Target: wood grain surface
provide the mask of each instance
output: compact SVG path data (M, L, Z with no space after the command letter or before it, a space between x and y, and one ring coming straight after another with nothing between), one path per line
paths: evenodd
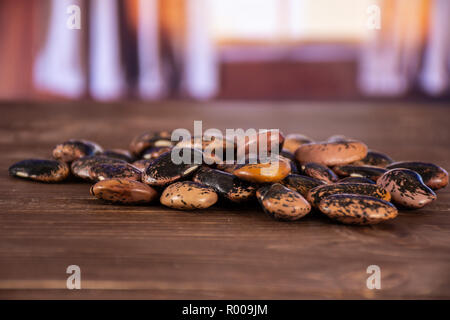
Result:
M30 157L48 158L54 145L69 138L87 138L98 142L106 148L126 148L133 136L147 130L172 129L181 127L193 130L193 120L203 120L203 128L279 128L285 133L300 132L319 140L336 133L363 140L373 149L385 152L397 160L420 160L434 162L450 170L450 105L378 103L217 102L204 104L189 102L95 104L79 102L43 104L17 103L1 103L0 109L0 298L65 299L131 298L160 299L346 299L355 298L382 299L450 298L450 189L439 190L437 201L420 210L402 211L397 219L380 225L365 227L346 226L334 223L323 217L313 215L292 223L278 222L269 218L254 204L244 208L218 207L196 212L178 212L158 205L144 206L121 206L109 205L96 200L89 194L89 184L77 182L50 185L11 178L6 171L13 162ZM66 290L66 267L77 264L81 269L81 290ZM369 290L366 286L368 265L378 265L381 269L381 290Z

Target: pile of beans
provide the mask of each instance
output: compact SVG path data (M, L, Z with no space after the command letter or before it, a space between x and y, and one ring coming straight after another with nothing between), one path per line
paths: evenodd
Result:
M57 145L53 151L53 160L30 159L17 162L8 169L11 176L55 184L73 176L93 183L89 192L96 198L116 204L145 204L159 201L162 205L179 210L193 210L208 208L216 204L253 202L256 206L258 201L264 212L276 219L291 221L297 220L312 212L321 213L336 221L347 224L374 224L395 218L398 214L397 207L412 209L422 208L436 199L435 191L448 185L448 173L442 168L432 163L406 161L394 162L388 155L369 149L364 143L341 136L333 136L323 142L316 142L301 134L283 135L277 131L277 146L280 155L270 161L258 161L257 156L250 153L250 146L259 142L259 135L246 139L243 145L237 147L229 141L217 139L194 144L194 139L177 143L172 142L170 132L155 132L142 134L134 138L128 150L118 149L105 150L95 142L83 140L70 140ZM225 164L217 161L206 161L206 149L219 145L236 153L237 148L242 148L247 159L257 159L251 162ZM204 162L175 164L171 156L174 147L180 155L199 156ZM265 136L269 137L267 147L270 152L271 145L271 132L264 132Z

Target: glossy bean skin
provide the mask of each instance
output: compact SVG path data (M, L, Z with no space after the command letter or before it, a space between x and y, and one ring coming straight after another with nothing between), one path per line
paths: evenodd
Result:
M74 176L87 180L91 180L90 172L92 167L96 165L103 164L113 165L120 164L126 164L127 162L123 160L115 158L108 157L101 155L96 156L89 156L83 157L71 163L71 171Z
M402 168L409 169L414 171L418 173L422 178L424 183L429 187L435 190L443 188L447 186L449 181L448 172L443 168L431 163L412 161L405 161L401 162L396 162L391 164L387 166L387 169Z
M289 174L281 183L285 186L299 193L304 197L307 197L309 191L314 188L325 184L325 182L319 180L311 177L302 175L294 174Z
M389 202L370 196L350 194L336 194L325 197L321 200L318 207L322 213L333 219L345 224L351 224L366 225L377 224L397 217L398 211L394 205Z
M303 217L311 211L311 206L300 194L295 191L285 187L277 182L276 184L268 185L257 190L257 198L263 209L268 215L276 219L291 221L297 220Z
M171 133L168 131L156 131L154 132L149 132L143 133L135 137L130 144L129 150L137 157L140 157L143 151L148 148L155 146L155 147L159 147L163 146L165 147L169 147L173 146L173 142L171 140Z
M357 166L365 165L378 167L383 168L394 162L389 156L383 153L377 151L371 150L369 150L365 158L361 159L350 164L355 165L359 165Z
M319 163L327 166L331 166L348 164L355 161L363 159L367 154L367 146L361 142L357 141L340 141L336 142L326 142L306 144L299 147L295 153L296 158L302 165L311 162Z
M313 178L323 181L328 184L336 182L338 179L338 177L331 169L324 165L317 163L308 163L304 165L302 165L302 172L307 175Z
M255 197L257 185L246 181L244 181L229 173L207 167L203 167L195 173L192 179L195 182L205 185L214 189L222 197L232 202L238 203L245 202Z
M424 184L420 175L414 171L407 169L402 169L391 169L378 179L377 184L391 193L394 202L404 207L412 209L422 208L424 206L430 203L436 199L436 195L433 190Z
M278 182L282 180L291 173L291 165L289 161L280 157L278 161L274 161L265 163L245 164L237 167L233 172L233 174L243 180L256 183L265 183Z
M205 209L215 204L218 199L217 193L211 188L201 184L191 181L184 181L182 182L177 182L168 186L163 192L160 199L161 204L174 209L183 210Z
M164 186L179 180L195 172L202 164L202 152L196 149L182 148L174 148L172 151L164 153L149 164L143 172L142 181L152 186ZM175 152L182 157L187 153L187 163L182 162L180 163L175 163L172 158L172 152ZM178 159L182 161L182 158Z
M110 179L101 181L92 186L90 190L91 195L95 196L96 198L115 203L130 204L138 204L151 202L158 198L158 193L151 187L143 183L137 181L124 178L119 178L115 179Z
M78 140L72 139L57 145L54 149L52 153L54 158L63 162L70 163L76 160L86 156L92 156L101 154L103 152L103 148L101 146L94 142L86 140Z
M391 197L390 193L385 190L380 186L372 184L349 183L345 184L334 184L319 186L315 188L310 190L308 194L307 199L314 207L317 207L322 199L328 196L335 194L351 194L366 195L375 197L386 201L390 201Z
M116 178L126 178L131 180L140 181L141 179L142 173L139 169L128 163L110 164L106 164L97 164L91 167L89 171L89 176L91 180L95 181L99 181Z
M42 182L53 183L60 182L64 180L68 177L70 172L69 168L67 164L61 161L52 160L36 159L27 159L18 162L9 167L9 174L14 177L32 180Z

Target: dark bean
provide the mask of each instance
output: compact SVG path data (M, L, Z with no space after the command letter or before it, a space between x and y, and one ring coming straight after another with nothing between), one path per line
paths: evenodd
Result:
M82 179L91 180L90 172L92 167L99 164L106 164L110 165L121 164L126 164L127 162L123 160L119 159L102 156L88 156L79 159L71 163L71 170L74 175Z
M70 172L69 168L67 164L63 162L54 160L32 159L26 159L18 162L12 165L9 169L9 174L12 176L27 179L43 182L59 182L65 180L68 176Z
M53 151L53 156L55 159L69 163L78 159L85 156L90 156L102 154L103 150L97 143L91 141L83 140L74 140L72 139L57 145Z
M160 147L153 146L155 147L150 147L146 149L142 152L141 157L146 160L151 159L155 159L157 158L164 153L169 151L173 148L172 147L164 146L158 146Z
M333 171L342 177L346 177L350 176L353 177L360 177L367 178L371 180L375 181L387 171L386 169L378 167L372 166L366 166L346 165L341 166L337 166L333 167Z
M281 182L282 184L291 189L298 192L304 197L306 197L309 191L310 190L318 186L323 185L326 183L324 182L314 178L302 175L294 174L290 174Z
M221 196L233 202L237 202L238 203L247 201L255 196L257 186L251 182L244 181L229 173L205 167L203 167L194 174L193 181L197 182L212 188Z
M350 164L355 165L366 165L379 167L384 168L388 165L392 163L394 161L387 155L373 150L369 150L365 158L361 159Z
M140 181L142 173L139 169L128 163L124 163L108 164L103 163L101 164L96 164L91 167L89 171L89 175L91 180L95 181L99 181L108 179L119 178L127 178L131 180Z
M171 151L165 153L152 161L147 167L143 174L143 182L153 186L163 186L174 182L195 172L200 166L202 162L202 152L196 149L184 148L180 148L176 147ZM183 163L177 164L172 161L172 152L175 152L182 157L185 155L190 159L189 163Z
M135 137L132 141L130 145L130 150L136 157L140 157L142 152L146 149L154 146L159 147L163 146L165 147L169 147L173 146L173 142L171 140L171 133L167 131L160 131L158 132L147 132L139 135Z

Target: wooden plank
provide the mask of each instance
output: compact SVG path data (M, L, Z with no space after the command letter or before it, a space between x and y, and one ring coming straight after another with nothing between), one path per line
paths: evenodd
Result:
M89 184L72 182L54 185L36 183L10 178L6 170L13 162L30 157L49 157L52 146L68 138L85 138L97 141L106 147L126 147L134 135L146 130L172 129L181 127L193 130L193 120L203 120L203 128L281 128L285 133L299 132L321 140L335 133L364 140L371 148L388 153L396 160L421 160L433 162L450 169L449 128L450 109L442 105L335 103L247 103L227 102L206 104L174 102L146 104L129 102L117 104L65 103L39 104L17 103L2 103L0 123L0 252L0 298L87 298L218 299L381 298L450 298L450 194L448 188L438 191L438 200L422 210L402 211L397 219L381 225L366 227L355 227L336 224L320 216L311 216L293 223L276 222L264 215L256 204L241 208L214 208L200 212L179 212L158 206L112 206L94 200L89 194ZM82 272L82 290L66 290L66 267L73 264L79 265ZM382 290L369 290L366 286L366 268L373 264L381 267Z

